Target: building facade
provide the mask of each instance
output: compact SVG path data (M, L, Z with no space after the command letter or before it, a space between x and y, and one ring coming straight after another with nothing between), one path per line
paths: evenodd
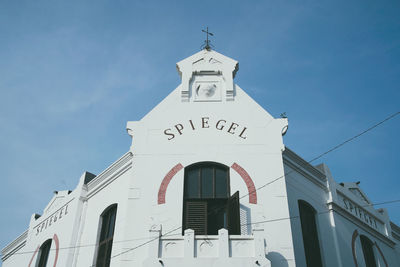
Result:
M205 49L177 63L177 70L183 82L140 121L127 122L127 130L132 139L130 150L97 176L85 171L74 191L57 191L41 215L33 214L27 230L2 250L3 267L83 266L130 266L157 267L201 266L344 267L391 267L400 266L400 227L391 222L385 209L375 209L357 183L336 183L326 164L312 166L284 145L282 137L288 129L287 118L274 118L245 93L233 80L238 69L238 62L212 50Z

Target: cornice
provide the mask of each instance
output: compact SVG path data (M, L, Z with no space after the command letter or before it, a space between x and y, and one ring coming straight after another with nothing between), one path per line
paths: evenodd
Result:
M125 154L106 169L87 184L87 188L88 192L86 196L88 200L90 198L124 173L132 167L132 162L133 154L130 152L128 152Z
M327 180L325 175L304 160L293 152L287 148L286 148L283 154L283 162L288 166L321 188L325 191L328 191L327 184Z
M359 219L359 218L348 212L343 208L339 205L333 202L328 202L330 203L327 203L329 210L335 211L338 214L349 221L362 229L381 241L385 243L392 248L394 247L396 243L389 237L372 228L367 224Z
M3 262L11 256L17 251L23 247L25 246L26 241L28 234L28 230L27 230L24 232L9 244L2 249L1 252L2 257L1 257Z
M400 227L393 222L391 220L390 225L391 227L393 231L395 231L399 236L400 234Z
M305 160L298 155L287 147L286 146L283 152L283 156L284 160L285 158L290 160L299 165L313 176L319 180L325 183L327 179L325 174L323 173Z
M399 244L400 242L400 227L392 222L390 222L390 226L392 231L391 231L393 238L395 238L398 242Z
M348 190L341 187L342 186L337 186L336 188L336 192L338 196L340 195L345 197L361 207L372 215L377 219L383 223L386 223L384 219L381 214L379 214L378 210L375 209L373 205L369 204L367 204L364 202L357 196Z

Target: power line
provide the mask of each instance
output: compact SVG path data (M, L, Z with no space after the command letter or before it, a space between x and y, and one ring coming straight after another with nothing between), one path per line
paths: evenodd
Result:
M353 140L359 137L375 128L389 120L400 114L400 112L395 112L395 113L389 116L383 120L370 127L358 134L348 139L336 146L321 154L306 163L310 163L313 161L322 157L327 154L332 152L337 149ZM241 199L246 196L269 185L281 179L287 175L289 174L285 172L285 174L259 187L245 195L240 198ZM180 226L173 230L176 230L182 228L182 226ZM395 202L400 201L400 200L395 200ZM147 242L142 245L149 243L150 242ZM141 246L140 244L137 248ZM278 220L280 219L276 219L274 220ZM132 250L135 249L134 247Z
M346 144L365 134L366 133L379 126L400 114L400 111L394 113L382 120L356 135L350 138L328 150L320 154L307 162L309 164L314 161L336 150ZM277 181L285 177L289 174L295 171L293 170L292 170L273 180L265 184L246 194L239 198L241 199Z
M292 216L288 217L285 217L273 219L260 221L256 222L241 224L241 226L244 225L261 224L271 222L273 222L287 220L299 218L301 216ZM396 200L387 201L378 203L359 206L363 208L366 207L381 205L385 204L394 203L400 202L400 199L396 199ZM324 214L327 213L328 213L332 210L326 210L328 211L317 212L316 215Z
M159 236L155 237L149 237L129 239L117 241L113 241L113 244L117 243L126 242L149 239L149 240L134 247L122 252L115 255L110 258L113 258L125 254L129 252L145 245L162 237L171 236L178 236L176 235L182 236L179 234L169 234L182 228L182 226L179 226ZM301 217L299 216L291 216L289 217L285 217L267 220L260 221L249 223L241 224L241 226L245 225L260 224L279 221L294 219ZM391 200L375 203L364 205L359 207L365 207L376 206L380 205L396 203L400 202L400 199ZM80 245L64 247L60 247L59 250L71 249L76 248L97 246L99 244L87 244L85 245ZM23 252L18 252L12 254L17 255L29 254L37 251L25 251ZM317 215L327 213L331 211L329 209L328 211L318 212ZM50 249L51 252L57 249Z
M332 148L325 152L321 154L309 161L307 162L310 163L320 158L329 153L330 153L344 145L372 130L373 129L386 122L400 114L400 111L394 113L383 120L375 124L367 129L356 135L348 139Z
M310 163L336 150L342 146L348 143L384 123L400 114L400 112L396 112L383 120L377 123L358 134L350 138L321 154L306 163ZM150 237L146 238L139 238L126 240L116 241L112 243L127 242L137 240L150 239L145 242L127 250L114 255L110 258L114 258L139 248L149 243L158 239L163 236L167 236L168 234L173 232L182 228L182 225L170 231L163 235L158 236L155 238ZM292 171L285 173L281 176L261 186L239 198L242 199L250 194L262 189L271 184L283 178L290 173L295 171L293 169ZM265 223L270 222L285 220L296 218L300 216L293 216L291 217L280 218L262 221L250 223L249 224ZM58 249L69 249L76 248L93 246L97 246L99 244L89 244L87 245L81 245L65 247ZM366 205L368 206L372 206L393 203L400 202L400 199L396 200L388 201L374 204ZM13 253L13 255L22 254L34 253L36 251L27 251L25 252L19 252Z

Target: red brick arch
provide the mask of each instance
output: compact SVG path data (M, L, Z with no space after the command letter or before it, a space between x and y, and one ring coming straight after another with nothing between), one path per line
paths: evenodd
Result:
M59 240L57 234L55 234L53 235L53 239L55 246L55 259L53 265L53 267L56 267L57 262L59 254ZM40 244L36 249L28 265L28 267L30 267L32 263L33 260L38 252L40 248Z
M163 180L160 186L158 193L158 204L164 204L165 202L165 197L167 188L170 182L176 173L183 169L183 165L180 163L179 163L173 167L166 175Z
M254 183L250 176L241 166L236 163L235 163L230 167L233 169L240 175L246 184L248 191L249 199L249 203L256 204L257 204L257 194L256 189L254 185ZM158 193L158 204L165 204L166 200L165 202L166 191L169 184L172 179L180 170L184 168L182 164L178 163L166 174L163 180L160 185Z
M246 184L248 191L249 199L249 203L256 204L257 204L257 192L253 181L250 176L246 171L246 170L236 163L235 163L230 167L233 169L240 175Z

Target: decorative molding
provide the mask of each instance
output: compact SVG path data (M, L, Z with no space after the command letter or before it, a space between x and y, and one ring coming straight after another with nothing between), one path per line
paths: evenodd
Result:
M23 247L25 246L28 234L28 230L27 230L24 232L14 240L3 248L1 251L2 256L2 260L3 262Z
M181 99L182 102L188 102L194 99L190 99L195 95L193 83L197 78L217 79L222 82L220 88L222 95L226 101L233 101L234 99L235 89L233 80L238 70L238 62L215 51L211 50L203 50L181 61L176 64L177 70L182 80L180 87ZM217 101L217 99L211 98L209 99L203 99L199 101Z
M308 172L313 177L322 182L326 182L327 180L326 175L324 174L319 170L315 167L299 156L294 152L287 147L285 147L285 149L283 153L283 159L289 160L299 165Z
M367 232L371 235L383 242L392 248L394 248L395 244L396 244L391 238L372 228L367 224L359 219L355 220L354 219L354 218L358 218L347 211L339 205L333 202L328 202L330 203L327 203L329 210L331 210L335 212L339 215L346 219L350 222Z
M250 176L241 166L236 163L232 163L234 164L230 167L233 169L240 175L246 184L248 191L249 199L249 203L253 204L257 204L257 192L253 181Z
M356 209L354 208L361 209L364 214L366 214L371 217L383 226L385 225L385 221L380 218L372 212L376 210L367 209L372 206L366 206L356 202L354 199L349 198L348 195L344 194L340 191L337 191L337 195L341 197L341 198L337 201L341 200L345 206L340 206L350 214L360 220L364 222L366 222L360 219L360 211L358 214L356 210L353 214L352 210L346 210L347 206L346 207L345 199L348 203L352 203L354 210ZM338 205L340 205L338 201L337 206ZM361 218L363 218L362 215Z
M326 184L327 181L325 180L321 180L318 176L314 176L313 173L308 172L309 170L303 165L296 164L295 161L293 161L290 159L286 157L283 157L283 163L301 175L309 180L313 183L321 188L325 191L328 192L329 190ZM326 178L324 175L323 178L324 176L326 180Z
M400 227L391 221L390 224L392 231L393 232L394 232L398 235L400 235Z
M165 197L167 188L170 182L177 172L179 172L182 168L183 170L183 165L180 163L178 163L166 174L163 180L160 185L160 187L158 193L158 204L165 204Z
M87 199L91 198L94 195L100 191L108 185L127 171L132 167L132 162L133 154L130 152L128 152L119 159L111 165L87 184L88 193L87 195Z

